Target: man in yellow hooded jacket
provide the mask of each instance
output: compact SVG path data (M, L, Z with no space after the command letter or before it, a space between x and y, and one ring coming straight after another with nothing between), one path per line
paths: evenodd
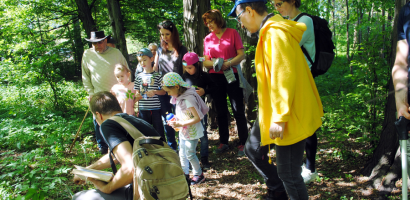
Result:
M255 59L255 64L258 87L259 112L258 117L245 146L245 153L267 182L268 189L267 199L286 199L277 180L279 176L290 199L300 200L308 199L307 190L301 175L301 168L305 145L305 139L313 134L322 125L323 107L316 86L299 43L306 28L305 24L283 19L280 15L267 14L266 0L236 0L234 7L229 15L234 17L251 33L259 32L259 39L256 50ZM271 144L275 145L277 167L269 162L267 157Z

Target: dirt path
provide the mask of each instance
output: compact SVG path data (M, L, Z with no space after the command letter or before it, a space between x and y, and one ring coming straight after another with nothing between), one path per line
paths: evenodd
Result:
M247 157L237 157L237 144L239 140L234 129L231 129L229 147L229 151L221 155L216 155L211 152L214 150L219 143L217 130L208 133L209 140L211 169L205 173L206 181L198 186L191 186L192 191L195 199L262 199L267 189L262 178L250 162ZM316 182L312 182L307 186L310 199L377 199L377 192L366 189L365 184L367 178L360 175L359 170L364 164L366 160L360 153L355 156L342 159L335 152L324 139L319 137L318 152L316 165L319 176ZM360 148L367 148L356 145L350 141L346 141L352 152L359 152ZM401 199L401 191L396 189L388 199Z

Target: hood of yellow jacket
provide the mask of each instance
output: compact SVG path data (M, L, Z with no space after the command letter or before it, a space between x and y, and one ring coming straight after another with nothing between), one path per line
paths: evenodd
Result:
M277 14L272 17L268 19L262 27L260 31L260 35L262 32L262 34L266 32L269 28L274 28L281 29L291 34L296 40L299 43L301 40L304 32L307 28L305 24L300 22L297 22L285 19L281 16L281 15Z

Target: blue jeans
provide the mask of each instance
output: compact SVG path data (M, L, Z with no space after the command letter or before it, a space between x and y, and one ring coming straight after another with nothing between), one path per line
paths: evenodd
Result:
M307 200L308 198L307 190L301 175L301 168L304 150L305 148L305 140L300 141L300 142L287 146L270 145L274 147L276 152L276 161L277 167L273 164L269 164L268 159L269 161L268 155L269 149L268 145L264 146L260 146L260 135L259 120L257 118L248 139L245 145L245 153L258 171L265 180L267 187L271 190L279 192L286 190L286 191L291 200Z
M175 106L170 103L171 96L167 95L158 95L161 105L161 114L163 122L163 126L165 131L165 137L166 135L168 145L174 150L176 151L177 149L177 143L175 137L175 131L172 127L167 125L166 121L166 117L167 113L174 113L175 109Z
M194 175L201 175L202 173L198 157L196 155L196 148L198 143L198 139L192 140L186 140L180 139L180 145L179 156L180 158L181 166L184 172L184 174L189 174L189 163L191 163Z
M207 115L205 115L203 119L202 118L201 122L204 128L204 136L200 138L201 143L200 152L201 157L208 157L209 153L208 155L208 144L207 127Z
M101 134L100 127L97 122L95 118L93 116L93 122L95 130L95 136L97 143L99 149L108 149L108 146L103 137Z
M161 114L161 110L159 109L157 110L139 110L139 115L138 117L144 120L153 126L156 131L160 134L161 138L165 141L164 128L162 121Z

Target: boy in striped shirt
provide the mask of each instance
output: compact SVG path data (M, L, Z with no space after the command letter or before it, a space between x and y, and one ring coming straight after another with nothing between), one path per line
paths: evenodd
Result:
M137 116L142 119L151 124L160 135L165 141L164 129L161 116L161 105L159 100L158 95L164 95L166 92L162 89L160 84L162 80L161 76L158 72L154 71L152 66L152 62L154 58L152 53L148 48L143 48L137 53L137 57L139 64L143 68L143 72L139 73L136 77L134 85L134 88L137 92L136 96L139 100L139 104L138 108L139 112Z

